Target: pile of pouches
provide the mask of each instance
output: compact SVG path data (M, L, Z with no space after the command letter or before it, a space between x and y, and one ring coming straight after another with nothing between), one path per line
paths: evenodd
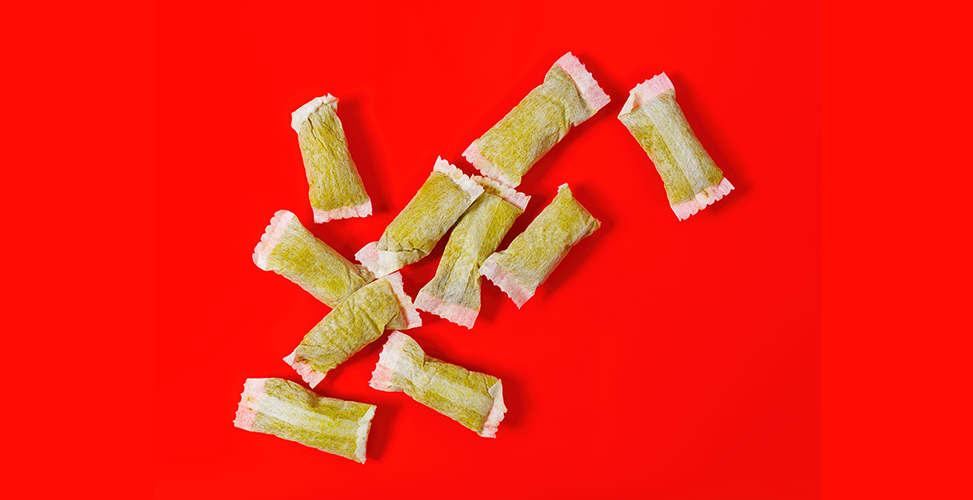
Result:
M369 384L378 391L403 391L413 399L453 419L484 437L494 437L506 411L500 379L427 356L414 340L400 331L421 326L420 309L472 329L480 311L481 275L489 279L522 308L575 244L598 229L601 224L574 197L567 183L560 186L554 199L504 251L496 250L531 198L515 189L532 166L576 126L590 118L611 100L581 63L570 51L552 66L541 85L533 89L516 107L466 149L463 156L485 176L470 176L438 157L428 178L377 241L367 244L354 256L362 265L354 264L306 230L293 213L283 210L276 212L252 255L257 267L284 275L332 309L284 359L312 389L325 378L328 372L391 330ZM734 189L698 141L675 100L674 87L664 73L636 86L618 116L655 164L663 180L671 208L682 221ZM242 429L271 434L363 463L375 405L322 397L294 382L273 378L247 379L234 423ZM297 132L309 186L309 195L315 222L371 215L372 205L348 149L334 96L328 95L307 103L292 114L292 128ZM415 302L406 294L398 270L427 256L452 228L435 277L418 292Z

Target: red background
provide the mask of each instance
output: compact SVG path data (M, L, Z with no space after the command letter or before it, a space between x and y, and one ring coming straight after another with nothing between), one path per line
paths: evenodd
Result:
M510 51L499 70L524 72L520 83L503 84L497 110L478 109L477 136L539 80L549 61L569 49L581 55L616 101L632 84L663 68L673 75L683 105L704 142L740 189L687 224L760 205L735 223L767 237L728 246L750 281L726 283L756 291L720 303L737 321L720 323L709 341L658 355L683 362L654 379L659 410L633 425L616 424L626 442L651 446L619 460L530 449L531 467L473 480L509 494L594 491L667 498L797 498L818 488L818 346L811 327L785 316L804 300L810 323L816 321L815 280L799 273L817 269L814 214L820 157L814 126L807 134L765 124L762 115L787 124L805 123L793 112L820 100L823 112L822 213L823 469L825 496L855 498L970 498L967 453L971 445L969 390L969 201L962 193L971 96L966 87L968 32L962 6L931 4L920 9L842 2L806 5L717 4L624 6L601 3L598 16L574 15L566 1L554 7L518 7L463 17L450 12L435 30L485 27L439 45L458 48L523 46L523 37L492 36L488 28L515 29L519 15L546 19L590 20L596 34L578 45L551 23L539 28L553 34L543 56ZM230 166L199 160L218 156L202 99L256 84L265 73L254 70L256 47L279 45L275 58L295 50L281 30L272 37L253 33L269 17L245 1L206 8L190 3L96 2L7 2L0 17L0 61L4 70L0 207L6 215L2 278L0 374L3 378L3 494L12 498L224 497L241 493L252 478L266 485L268 471L285 479L275 497L304 490L311 497L332 496L329 489L371 484L396 471L334 481L337 459L314 455L320 466L295 475L293 460L253 472L254 448L226 448L227 441L275 440L229 428L240 380L209 389L219 371L195 367L212 361L217 342L200 323L200 310L211 325L225 322L211 298L198 291L221 289L192 256L202 252L209 270L236 254L235 270L255 278L247 256L263 224L247 222L246 235L220 255L206 248L239 219L216 208L239 200L239 193L225 188ZM330 23L314 19L315 33L345 33L335 39L349 52L368 47L390 59L389 41L354 37L368 18L398 34L437 13L399 11L394 27L377 8ZM421 462L400 461L400 496L444 496L450 491L431 486ZM291 107L332 88L322 82L275 109L285 154L297 154L285 121ZM682 44L640 55L644 68L617 75L647 34L664 34ZM181 222L194 208L207 215L215 237ZM571 146L542 176L561 176L579 148ZM493 446L509 446L517 426L512 413ZM615 230L596 242L577 269L585 270ZM454 159L471 138L463 137L457 148L437 141L438 152ZM646 327L641 324L625 337L624 348L644 342ZM577 137L580 141L612 117L609 108ZM241 378L283 369L274 352L266 371L246 369ZM361 473L381 466L396 447L386 445L387 455L371 457ZM805 331L805 341L769 332L776 321L780 332ZM404 438L397 415L386 432L394 440ZM589 474L550 472L569 461ZM440 32L428 30L395 43L407 45ZM623 383L625 401L646 392ZM755 106L753 116L728 109L735 104ZM435 477L441 483L470 477L454 473ZM791 252L794 262L778 261L777 248ZM694 75L680 81L673 63ZM733 248L765 248L755 257ZM687 99L696 84L712 88ZM521 421L536 419L536 401ZM651 174L644 185L662 191ZM653 340L681 337L650 332ZM814 83L823 71L820 99ZM292 19L313 17L294 9ZM372 175L386 170L373 160ZM190 236L206 245L189 248Z
M776 2L612 5L548 2L472 7L310 3L299 5L158 6L156 14L156 286L155 401L179 401L159 408L154 421L154 488L158 497L327 497L392 491L425 496L649 494L669 498L813 498L820 489L820 10ZM501 249L552 199L557 185L568 181L579 199L604 225L577 246L522 311L485 281L481 317L471 332L423 312L425 326L409 332L431 355L503 378L508 412L495 441L484 439L400 394L375 392L366 385L385 337L342 365L315 389L319 394L379 405L364 466L286 441L231 426L243 381L250 376L301 379L280 360L329 309L283 277L260 271L251 261L252 249L274 211L289 208L315 234L349 258L365 243L375 240L426 178L437 155L472 173L461 152L538 84L553 61L569 50L579 56L613 101L570 135L528 173L520 189L534 197ZM737 190L687 221L676 221L654 166L616 117L631 87L663 70L673 79L679 101L700 139ZM313 225L297 138L289 126L291 110L324 93L335 94L351 149L375 206L375 216ZM432 256L402 271L411 296L434 275L445 237Z
M808 498L820 495L821 15L818 5L747 2L644 3L634 4L551 2L480 7L168 2L42 4L11 3L0 18L5 75L3 208L8 217L4 242L3 363L4 492L17 498L65 496L190 498L377 495L394 489L401 496L650 496L664 498ZM564 140L527 177L521 189L535 197L508 241L550 201L558 184L568 182L604 227L577 247L522 311L486 282L482 317L471 332L424 313L427 326L409 332L433 355L502 377L509 411L496 440L486 440L399 394L379 393L366 386L381 343L376 343L330 375L317 392L379 405L365 466L278 439L234 429L231 422L246 377L298 377L280 360L328 310L284 278L257 270L249 257L273 211L292 209L316 234L347 256L376 237L425 179L437 154L473 173L459 153L539 83L552 62L569 49L580 57L614 101ZM689 121L737 190L688 221L676 222L651 163L615 116L632 86L663 70L671 77ZM305 101L328 92L340 97L339 113L377 211L372 218L312 226L301 159L288 114ZM903 210L892 225L856 224L831 242L832 262L864 234L893 233L903 221L926 220ZM853 146L828 158L855 158L856 166L835 169L831 189L863 185L840 181L872 161L872 149ZM407 291L413 294L433 275L442 244L433 256L404 270ZM846 435L871 431L862 449L895 446L864 417ZM877 399L866 381L840 401L839 411ZM891 289L890 266L874 266L876 252L854 266L872 266L868 278ZM852 315L865 294L850 287L831 297ZM889 69L897 60L859 58L841 69L855 76L862 66ZM858 366L873 347L864 342L841 366ZM830 103L861 80L852 76L831 88ZM859 140L858 122L836 114L847 136ZM937 316L911 315L909 325L926 329ZM953 277L941 255L928 266ZM871 299L880 312L904 301ZM839 471L853 478L863 458ZM876 192L903 191L900 184Z

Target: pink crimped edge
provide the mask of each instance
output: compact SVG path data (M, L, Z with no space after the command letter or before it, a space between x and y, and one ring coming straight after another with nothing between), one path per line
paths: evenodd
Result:
M391 385L391 380L402 354L402 350L405 344L411 338L406 335L398 331L392 331L380 354L380 358L373 373L369 385L373 388L381 391L392 392L401 392L403 388Z
M355 254L355 258L370 271L378 277L383 275L378 273L378 264L379 256L376 244L376 242L372 242L367 244L363 247Z
M283 359L284 361L294 369L311 388L313 388L325 378L327 372L321 372L316 370L309 364L303 360L297 360L296 355L296 347L295 350Z
M344 207L326 211L312 207L314 220L315 223L325 223L331 220L334 220L357 217L366 217L372 215L372 203L370 199L368 201L358 206Z
M255 247L252 258L255 264L262 270L266 270L268 256L273 252L290 223L295 219L295 214L286 210L280 210L275 213L260 240Z
M502 382L498 380L487 392L495 399L483 428L479 435L488 438L496 438L496 433L500 424L504 417L507 409L503 401L502 386Z
M528 203L531 197L523 193L517 191L511 187L506 186L495 180L487 177L479 176L473 176L472 179L476 182L487 188L487 190L514 206L518 207L521 211L525 210Z
M371 424L375 413L376 407L372 405L366 412L357 422L358 426L357 433L355 458L358 462L364 464L366 460L366 450L367 438L370 431Z
M381 251L377 249L377 242L372 242L366 245L355 254L355 258L371 272L377 278L383 277L400 269L405 265L397 252L393 252Z
M265 393L266 379L247 379L244 385L244 389L234 420L234 426L245 430L252 431L254 422L262 399Z
M717 201L734 189L734 186L724 177L718 185L708 187L695 195L694 199L675 205L671 206L679 221L684 220Z
M569 52L557 60L555 64L567 73L572 79L577 87L583 98L594 111L592 115L610 102L610 98L576 56ZM573 124L578 125L581 121Z
M630 91L630 95L619 114L619 116L629 113L643 104L655 98L659 95L667 91L671 91L675 92L672 83L664 72L637 85Z
M415 303L416 308L434 314L458 325L463 326L469 329L473 327L479 311L458 304L447 302L437 297L431 295L421 290L417 295Z
M480 274L486 277L508 295L515 304L519 310L535 293L530 291L517 281L515 277L495 261L492 255L484 261L479 270Z
M465 192L470 196L471 200L475 200L483 191L483 187L474 181L460 169L438 156L436 162L432 171L443 173L452 180Z
M291 127L299 134L301 127L311 113L313 113L317 108L323 104L334 102L336 108L338 99L328 93L327 95L315 98L300 107L292 113Z
M409 295L405 293L401 273L395 272L384 277L391 287L399 305L401 314L406 322L405 330L422 326L422 321L416 306Z
M515 183L506 178L492 162L481 153L475 141L463 152L464 158L486 176L497 181L506 186L515 187L520 183Z

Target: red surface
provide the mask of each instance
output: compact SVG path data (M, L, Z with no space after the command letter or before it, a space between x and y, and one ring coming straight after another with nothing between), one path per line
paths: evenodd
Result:
M820 495L820 186L820 9L777 2L612 5L602 1L591 15L561 2L471 8L312 3L301 5L159 5L156 12L155 71L155 361L152 483L159 498L184 498L376 495L394 490L407 497L643 494L663 498L813 498ZM528 173L520 188L534 199L501 246L526 227L566 181L603 226L579 244L521 311L490 283L484 283L482 315L471 332L423 312L424 327L409 332L431 355L503 378L508 412L495 440L484 439L401 394L376 392L366 385L385 336L330 374L315 390L320 394L378 405L365 465L231 426L244 379L251 377L300 378L281 360L329 309L295 285L252 264L251 251L274 211L289 208L319 237L348 257L376 238L426 178L438 154L470 173L461 152L538 84L553 61L569 50L579 56L613 101L570 135ZM737 190L687 221L677 222L652 164L616 116L632 86L664 70L676 85L678 99L700 139ZM376 209L373 217L313 225L297 138L289 126L291 110L324 93L336 95L351 149ZM432 256L403 270L406 291L413 295L433 276L445 238Z

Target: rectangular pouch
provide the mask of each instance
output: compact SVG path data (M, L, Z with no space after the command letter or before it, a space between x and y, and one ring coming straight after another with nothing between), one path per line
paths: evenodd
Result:
M511 187L519 186L524 174L567 134L569 130L590 118L610 101L609 97L575 56L569 52L555 62L546 75L543 83L534 89L512 110L482 136L471 144L462 155L485 175Z
M507 410L503 402L501 381L496 377L476 372L426 356L417 343L410 337L400 332L393 332L384 346L369 385L375 389L388 392L404 392L416 401L453 419L483 437L495 438L498 427Z
M304 338L300 344L284 360L313 388L324 379L328 372L380 337L386 329L402 330L421 326L421 319L410 298L404 291L401 274L394 273L377 280L361 288L327 314Z
M356 165L351 157L341 122L336 113L338 99L329 94L314 99L293 112L291 126L297 133L309 187L309 196L315 223L324 223L330 220L354 217L365 217L372 214L372 203L366 192Z
M367 440L376 407L372 405L318 396L294 382L276 378L247 379L235 417L234 426L248 431L269 434L292 441L361 463L365 463Z
M575 199L567 183L558 187L558 193L552 201L505 250L493 254L485 260L479 271L505 292L519 308L534 295L538 286L544 282L575 244L598 229L601 224Z
M374 276L367 269L348 260L304 228L294 214L284 209L275 213L253 252L253 261L262 270L273 271L295 283L325 304L334 307L364 285L374 280Z
M734 188L703 147L690 126L676 100L674 88L668 77L663 73L638 85L630 91L630 95L618 116L619 120L625 125L651 159L663 180L670 205L679 220L684 220L722 198Z
M524 211L530 197L484 177L474 176L473 180L482 185L485 191L462 216L453 229L439 263L435 277L420 290L416 297L415 306L419 309L435 314L461 326L472 328L479 313L481 288L479 269L485 259L494 252L515 221Z

